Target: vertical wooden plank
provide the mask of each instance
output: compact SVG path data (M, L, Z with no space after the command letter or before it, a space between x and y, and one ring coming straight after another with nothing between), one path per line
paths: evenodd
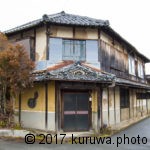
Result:
M142 113L141 113L143 117L143 100L141 100L142 102Z
M58 97L58 131L62 130L61 129L62 121L62 114L63 116L62 112L63 114L62 109L62 102L63 104L61 93L60 86L59 88L60 83L58 81L58 93L57 91Z
M36 28L34 28L34 61L38 61L36 59Z
M102 111L103 107L102 99L103 97L103 90L101 86L100 88L100 93L101 91L100 98L100 104L99 102L100 106L100 115L101 123L101 127L103 127L103 109Z
M115 100L116 104L115 102L116 110L116 123L120 123L121 114L119 113L121 112L120 107L120 90L118 85L116 88L115 86Z
M101 31L99 27L98 30L98 60L101 64L102 59L101 61L101 47L100 49L101 43L100 44Z
M59 99L58 94L59 94L58 91L58 81L56 81L55 86L55 99L56 97L55 102L55 128L57 132L58 130L58 97Z
M115 50L111 45L110 50L110 66L114 68L115 66Z
M97 120L97 124L98 132L101 132L99 131L100 127L100 118L101 120L100 115L101 115L100 112L101 108L99 107L101 107L100 103L101 99L101 90L99 86L97 89L97 105L98 105L97 109L98 115Z
M109 98L110 97L109 93L110 95L109 88L107 88L108 94L108 126L110 123L110 113L109 106L110 108Z
M146 99L146 103L147 115L148 113L148 99Z
M47 23L46 24L46 60L49 60L49 27Z
M137 103L137 96L136 98L136 118L138 116L138 112Z
M113 90L114 94L114 119L116 125L116 100L115 91L116 87L114 87L114 92Z

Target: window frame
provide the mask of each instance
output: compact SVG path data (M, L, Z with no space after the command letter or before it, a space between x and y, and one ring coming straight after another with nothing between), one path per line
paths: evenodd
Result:
M135 76L136 75L135 72L135 60L133 56L129 55L128 56L128 62L129 74L130 74Z
M62 60L65 61L69 60L78 61L86 61L86 40L84 39L74 39L62 38ZM64 42L67 41L71 41L69 42L74 44L71 45L72 47L72 57L70 54L70 59L65 59L64 56L65 58L64 54L65 52L64 45L65 47ZM77 41L81 41L84 42L83 46L84 44L83 48L84 46L83 52L84 50L83 54L84 52L83 56L79 55L81 56L77 56L82 59L75 59L77 58L76 53L76 48L75 50L76 45L77 45L79 44L75 44ZM81 44L80 46L80 54L81 52Z
M138 77L143 78L144 78L144 70L142 62L139 62L138 60Z

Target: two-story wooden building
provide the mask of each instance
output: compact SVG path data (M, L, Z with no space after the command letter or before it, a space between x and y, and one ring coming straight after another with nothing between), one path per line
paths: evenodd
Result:
M150 85L148 85L145 76L145 63L150 62L149 58L148 58L143 55L134 47L111 28L108 21L90 18L89 17L74 15L61 12L61 13L50 15L45 15L40 19L28 23L9 30L5 32L10 41L23 44L26 48L32 60L36 61L36 68L33 73L36 75L34 87L24 90L16 101L16 107L15 111L18 112L19 116L16 115L16 120L22 123L23 127L31 128L54 131L95 131L99 132L100 128L107 125L108 126L116 127L127 122L140 119L150 114L150 97L148 93L150 89Z

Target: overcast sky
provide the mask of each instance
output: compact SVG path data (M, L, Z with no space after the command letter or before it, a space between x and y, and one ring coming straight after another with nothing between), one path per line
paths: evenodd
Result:
M134 46L143 54L150 58L150 0L0 0L0 31L4 31L11 28L21 25L30 21L41 18L43 14L49 14L61 12L63 10L68 13L76 14L80 15L87 16L99 19L110 20L110 26L128 41ZM150 64L147 68L148 73L150 74Z

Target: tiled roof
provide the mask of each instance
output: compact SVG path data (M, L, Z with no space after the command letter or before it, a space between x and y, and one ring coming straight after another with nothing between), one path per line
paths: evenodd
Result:
M132 87L142 88L147 89L149 89L150 91L150 85L142 83L137 82L124 79L120 78L116 78L116 80L115 80L117 85L123 85L121 84L126 85Z
M72 25L87 26L96 26L94 27L103 26L107 26L109 25L109 21L108 20L104 21L105 20L96 19L84 16L75 15L66 13L63 11L61 12L56 14L48 15L44 14L42 18L25 24L9 30L5 31L6 35L7 34L19 31L25 29L38 25L42 23L47 22L54 24Z
M96 71L95 68L89 67L84 64L80 62L73 63L69 62L69 63L62 63L58 65L51 66L51 67L45 70L41 71L36 71L33 73L35 76L35 81L52 80L57 80L74 81L79 81L98 82L105 82L112 83L114 81L115 77L113 74L105 73L99 70Z
M108 33L115 38L119 39L122 42L130 48L128 49L134 50L139 56L143 58L145 62L150 62L149 58L148 58L139 52L138 51L137 49L122 37L114 30L109 26L109 22L108 20L104 20L96 19L84 16L75 15L66 13L63 10L62 12L50 15L43 15L43 17L37 20L33 21L30 22L25 24L11 29L4 32L4 33L8 35L13 33L17 32L34 27L40 25L47 23L53 24L64 25L69 25L82 26L97 27L101 27L103 31L109 32Z
M137 83L139 82L132 81L125 79L119 78L114 75L110 73L105 72L97 68L95 68L86 63L78 62L74 63L73 61L65 61L51 66L44 70L35 71L33 74L35 75L35 81L51 80L55 80L74 81L78 81L83 82L87 81L87 82L106 83L114 83L114 87L116 83L116 85L126 85L130 87L134 87L148 89L150 90L150 85L142 83Z

